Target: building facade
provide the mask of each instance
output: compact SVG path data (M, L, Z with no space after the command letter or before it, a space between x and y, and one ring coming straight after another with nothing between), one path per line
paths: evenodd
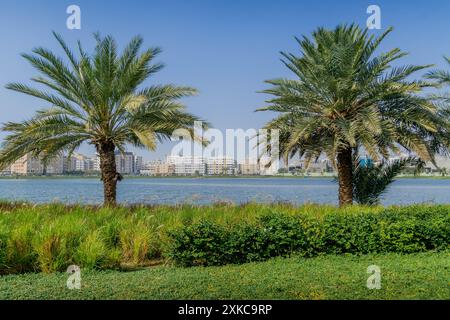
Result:
M42 175L44 171L44 167L42 163L38 158L34 157L30 154L28 154L20 158L11 165L11 174L16 175Z
M167 156L167 164L173 166L175 175L183 176L196 175L204 175L206 171L206 165L205 161L203 157L195 156Z
M208 176L209 175L232 175L236 174L236 162L233 158L229 157L212 157L207 159L207 163L206 167Z
M134 154L130 152L126 152L122 153L120 152L116 152L115 157L116 164L118 173L127 175L131 175L135 173L135 158Z
M161 161L154 161L146 163L140 171L141 176L142 175L155 176L170 176L175 174L175 166Z
M258 175L260 174L260 170L258 162L256 159L252 159L246 158L245 160L240 163L239 164L239 174L244 175Z
M143 160L142 156L135 156L134 161L134 173L136 174L140 174L140 172L143 168Z

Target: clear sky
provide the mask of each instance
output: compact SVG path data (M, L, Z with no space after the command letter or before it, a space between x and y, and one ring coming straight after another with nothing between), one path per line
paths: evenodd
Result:
M61 33L69 44L74 45L79 38L88 50L94 45L92 34L97 31L114 36L120 45L125 45L135 34L143 35L146 46L159 46L164 50L157 60L167 65L147 83L172 83L196 87L200 92L199 96L185 100L190 111L209 121L217 128L259 128L273 115L266 113L254 113L255 109L264 105L265 96L256 92L265 88L264 80L290 75L280 61L279 51L298 52L293 36L309 35L317 26L334 27L338 24L355 22L363 26L368 18L367 7L372 4L380 5L382 14L382 29L392 26L396 29L383 44L383 50L399 47L411 54L402 60L404 64L435 64L439 67L444 67L442 55L450 55L450 2L446 0L386 0L381 1L349 0L342 1L262 0L141 0L118 1L94 0L0 0L0 31L2 43L0 53L0 122L24 120L32 115L35 110L45 106L44 102L5 89L4 85L9 82L26 82L37 73L20 57L20 53L29 52L36 46L42 46L59 51L51 34L52 29ZM82 15L82 30L68 30L66 26L66 8L73 4L80 6ZM147 159L163 158L170 148L166 145L154 154L143 151L137 151ZM84 146L82 152L93 153L93 149ZM0 132L0 140L5 136Z

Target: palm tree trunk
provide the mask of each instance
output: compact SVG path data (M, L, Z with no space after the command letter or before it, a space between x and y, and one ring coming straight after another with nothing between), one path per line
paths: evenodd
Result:
M353 204L353 183L352 174L353 176L352 149L348 148L338 152L337 157L338 180L339 182L339 203L340 207Z
M116 193L118 177L115 158L115 145L112 143L103 143L98 145L97 149L100 157L100 163L101 175L104 188L104 205L109 206L116 206Z

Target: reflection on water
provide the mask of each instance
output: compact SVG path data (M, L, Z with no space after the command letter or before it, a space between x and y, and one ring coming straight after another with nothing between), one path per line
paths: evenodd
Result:
M185 178L166 179L162 178L140 179L126 179L118 185L118 198L121 203L172 204L188 203L193 204L206 204L218 202L236 203L255 202L265 203L278 202L288 202L298 204L307 202L337 204L337 185L332 179L322 178L285 179L279 178L209 178L205 179ZM82 203L97 204L102 202L103 195L101 182L95 179L0 179L0 198L8 200L23 200L39 203L56 201L68 203ZM427 202L436 203L450 203L450 179L398 179L383 197L383 204L407 204Z

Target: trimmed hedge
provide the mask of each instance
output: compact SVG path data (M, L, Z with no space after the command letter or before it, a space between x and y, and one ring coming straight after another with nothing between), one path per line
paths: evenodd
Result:
M206 220L174 230L170 233L171 245L168 254L176 264L183 266L205 266L243 263L266 260L278 256L288 256L294 253L307 257L323 254L358 254L394 252L399 253L408 253L447 249L450 245L450 213L447 207L419 206L421 207L388 208L379 213L373 212L364 212L353 214L332 213L321 217L312 217L304 214L292 215L272 213L261 216L255 223L246 223L231 225L223 225Z

